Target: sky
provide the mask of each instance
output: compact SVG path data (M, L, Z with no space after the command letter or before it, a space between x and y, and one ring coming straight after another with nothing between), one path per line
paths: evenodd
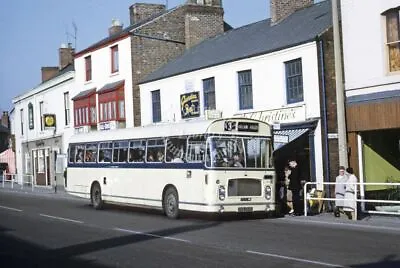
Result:
M58 49L62 43L70 42L75 46L73 23L77 28L77 34L76 51L80 51L102 39L108 36L108 32L112 19L119 19L126 28L129 24L129 6L137 2L146 3L168 4L168 8L172 8L185 2L186 0L72 0L65 1L44 0L3 0L0 5L0 30L1 34L0 51L0 111L10 111L12 107L12 99L17 96L39 85L41 81L41 66L58 66ZM225 21L235 28L268 18L269 14L269 0L223 0L224 14Z

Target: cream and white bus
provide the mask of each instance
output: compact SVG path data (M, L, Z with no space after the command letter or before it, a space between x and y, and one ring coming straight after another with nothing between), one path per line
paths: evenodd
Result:
M163 124L151 126L74 135L70 140L66 187L68 194L90 199L95 209L101 209L104 203L151 207L161 209L169 218L177 218L181 210L205 212L266 212L275 212L275 173L272 162L272 131L269 125L260 121L243 118L222 119Z

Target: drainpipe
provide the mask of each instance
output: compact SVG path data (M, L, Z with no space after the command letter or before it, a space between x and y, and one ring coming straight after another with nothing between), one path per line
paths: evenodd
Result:
M318 41L319 45L320 55L319 61L320 60L322 84L322 96L323 94L322 100L323 120L324 124L323 125L325 134L323 138L324 140L325 153L324 157L325 165L325 172L324 170L325 177L325 181L329 183L330 173L329 151L328 140L328 133L327 118L326 97L326 84L325 75L324 68L325 70L324 53L323 42L324 41L320 40ZM330 187L329 184L326 190L327 196L330 197ZM328 201L328 209L330 209L330 204Z

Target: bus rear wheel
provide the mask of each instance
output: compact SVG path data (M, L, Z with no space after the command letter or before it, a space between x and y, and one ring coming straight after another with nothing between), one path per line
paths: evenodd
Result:
M163 208L165 215L169 218L174 219L178 218L179 214L179 202L178 195L177 191L173 188L172 187L167 189L164 195L163 202Z
M96 184L93 184L91 192L91 201L93 205L93 207L97 210L99 210L103 208L103 204L104 204L102 199L101 188L99 184L98 183L94 183Z

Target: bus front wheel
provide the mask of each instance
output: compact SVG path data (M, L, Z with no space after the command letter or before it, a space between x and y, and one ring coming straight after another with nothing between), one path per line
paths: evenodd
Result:
M101 189L100 185L98 183L94 183L96 184L93 184L91 192L91 201L93 205L93 207L97 210L99 210L103 208L103 202L102 198Z
M163 202L163 207L165 215L169 218L175 219L178 218L179 214L179 203L178 194L176 190L171 187L166 190L166 191L164 195Z

